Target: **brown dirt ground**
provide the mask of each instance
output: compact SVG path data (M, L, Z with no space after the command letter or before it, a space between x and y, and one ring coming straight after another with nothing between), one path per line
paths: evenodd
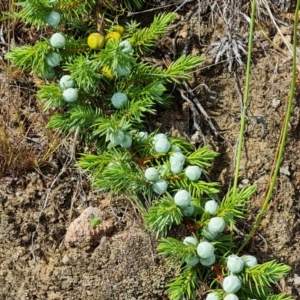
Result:
M0 299L99 299L104 300L133 299L167 299L165 288L168 281L174 276L175 270L170 269L156 253L157 242L153 236L143 230L141 219L134 206L125 199L111 199L106 195L91 191L87 176L74 168L74 151L80 151L80 146L73 136L64 137L44 129L49 113L44 113L36 101L34 80L16 71L10 73L1 59L7 49L6 45L0 43L0 79L1 153L12 151L14 155L7 157L2 153L0 167L8 165L0 181ZM291 57L282 43L282 53L269 46L262 50L262 38L255 43L254 56L251 72L251 88L244 148L241 164L240 185L256 184L258 189L251 203L249 219L239 224L242 232L248 232L256 216L257 208L261 206L270 174L284 116L291 78ZM277 289L287 293L296 299L300 299L300 238L299 231L300 204L299 200L300 190L300 99L298 94L294 100L293 111L282 168L273 198L249 252L256 255L263 261L276 259L292 266L291 274L277 285ZM229 188L233 173L234 151L238 135L240 111L240 99L234 76L224 64L213 64L213 57L208 56L191 83L198 98L222 137L216 137L203 118L201 126L206 142L220 153L211 172L211 179L222 183L224 192ZM149 128L159 127L161 131L194 139L199 143L204 143L193 136L191 111L178 94L174 93L174 104L170 110L162 110L149 121ZM65 236L69 225L79 216L86 207L95 207L107 228L91 229L84 233L85 238L80 239L80 232L72 243L66 243ZM225 32L222 22L217 23L212 31L208 19L204 18L199 25L202 31L202 44L209 45ZM159 44L159 49L170 49L175 35L184 42L190 27L182 24ZM207 46L199 46L197 28L192 26L194 41L190 50L193 54L202 55L208 50ZM245 80L245 67L240 65L237 69L237 80L242 88ZM196 4L192 3L179 13L183 16L194 9ZM30 30L18 25L19 35L29 36ZM203 82L216 94L209 93L202 87ZM279 38L275 31L273 38Z

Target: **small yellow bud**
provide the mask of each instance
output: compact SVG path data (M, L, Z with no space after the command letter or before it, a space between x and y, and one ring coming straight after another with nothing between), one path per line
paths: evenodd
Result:
M112 32L111 32L106 35L106 39L107 41L116 40L116 41L120 40L121 36L119 32L114 31Z
M102 68L102 72L104 76L110 80L111 80L115 77L114 76L112 72L109 68L110 67L105 66Z
M105 38L99 33L93 33L91 34L90 34L87 40L88 45L91 49L95 50L99 50L103 48L105 43Z
M125 28L124 27L120 25L116 25L115 27L114 25L114 31L119 33L120 35L124 34L125 30Z

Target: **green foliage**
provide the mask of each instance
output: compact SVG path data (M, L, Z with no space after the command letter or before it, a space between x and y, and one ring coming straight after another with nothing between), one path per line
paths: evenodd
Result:
M218 215L218 216L222 217L233 226L234 220L236 218L245 218L247 210L247 206L248 200L253 194L256 190L256 186L250 186L250 187L242 189L241 191L234 193L233 189L229 191L228 192L222 201L219 208Z
M186 176L182 175L178 176L177 180L171 180L170 183L170 187L171 185L174 189L178 189L182 188L189 191L193 197L198 198L199 198L204 195L202 194L212 195L217 194L219 191L219 184L215 182L208 182L200 180L196 182L193 182L187 179Z
M207 226L210 219L216 216L224 218L229 225L230 230L235 218L245 218L247 200L256 190L256 186L252 186L233 193L231 189L224 198L214 216L209 215L203 208L203 201L198 202L198 212L194 213L188 222L193 225L190 229L199 242L204 241L210 242L214 247L214 252L219 262L212 267L208 267L204 266L199 263L192 267L184 262L196 254L196 246L192 245L186 245L179 241L173 238L162 238L157 250L159 254L165 256L168 263L174 266L180 266L179 274L169 285L168 291L170 299L195 299L195 295L190 293L189 289L182 286L182 281L186 274L186 269L192 270L192 280L193 276L197 276L198 280L205 281L211 281L212 292L218 294L221 300L226 294L221 287L219 280L212 280L216 275L224 277L230 274L226 266L227 257L234 252L237 247L234 242L232 228L230 231L226 230L214 236L209 236ZM242 288L236 293L239 298L245 300L256 298L257 299L284 299L290 299L287 295L283 294L275 295L271 297L272 291L271 285L290 272L291 268L274 260L256 265L250 268L245 268L241 273L237 274L242 282ZM150 207L146 216L146 223L149 229L157 232L160 236L165 237L168 231L171 227L171 221L175 224L181 223L184 219L181 213L181 208L177 207L172 198L168 196L167 201L163 198L154 203L153 207ZM174 215L179 218L175 219Z
M216 265L212 268L205 267L200 264L193 266L185 265L185 261L196 255L195 246L191 244L186 245L183 243L173 238L162 238L157 250L159 254L165 256L168 263L173 266L180 266L180 270L179 275L169 284L168 293L171 300L184 298L191 299L195 299L195 295L191 293L190 288L182 284L182 280L186 279L188 283L191 279L190 286L199 281L211 280L217 273L218 268L222 268L222 276L219 272L218 276L224 277L229 275L230 273L224 265ZM241 280L243 284L241 290L236 293L239 298L245 300L256 298L265 300L270 299L284 299L288 300L293 299L285 294L272 295L271 285L290 272L290 267L273 260L250 268L245 268L238 276ZM226 294L223 290L221 284L218 280L213 280L211 288L214 288L210 291L216 293L222 300ZM219 244L224 246L227 242L224 240L213 244L217 248ZM224 255L228 256L228 252L223 254ZM227 262L221 259L219 261Z
M68 105L64 102L59 102L53 107L60 107L60 105L64 106L68 106L69 110L65 112L61 113L57 113L51 117L50 121L47 125L47 128L58 129L64 132L73 132L76 130L78 130L83 140L90 141L92 140L92 130L90 129L96 120L102 116L102 112L99 108L95 109L91 108L88 104L77 105L71 104ZM100 138L99 143L102 141Z
M178 276L168 284L168 288L167 291L169 295L169 298L174 300L187 299L196 299L196 291L199 285L199 275L198 271L195 267L185 266L181 271L179 276Z
M181 81L179 80L185 79L187 80L190 76L190 72L192 68L194 68L195 65L204 61L204 57L194 57L190 55L184 56L186 55L182 55L175 61L170 64L164 73L165 77L170 79L178 83ZM182 74L182 73L183 68L186 74Z
M101 176L102 173L106 167L110 167L122 163L130 162L132 158L132 154L126 151L123 152L119 151L115 148L111 148L110 151L108 151L101 153L101 155L86 154L82 154L81 156L81 160L77 163L77 166L84 169L89 171L96 179L97 176Z
M54 111L47 127L69 133L73 131L91 152L81 154L76 166L86 171L92 179L95 190L109 192L115 195L125 195L135 203L143 214L146 228L162 239L157 251L164 256L169 264L178 267L178 275L168 285L168 292L170 299L196 299L196 291L203 282L222 298L226 295L222 288L221 279L230 274L226 265L227 256L236 252L233 227L236 219L246 218L249 199L257 188L253 186L239 190L235 189L229 190L214 213L204 207L208 200L215 199L220 187L217 182L206 182L214 160L219 154L205 146L197 149L186 140L165 136L170 147L169 151L160 151L156 149L157 131L148 133L145 138L141 139L141 130L145 130L145 122L150 115L155 113L159 107L169 107L172 102L172 96L167 92L169 84L179 84L184 80L188 80L193 71L205 58L183 55L176 60L159 67L143 62L140 56L152 50L159 37L169 32L176 13L165 13L157 15L149 27L143 28L134 21L129 21L125 26L125 32L120 39L106 40L104 47L95 51L89 48L87 41L89 34L96 31L101 32L104 36L114 30L115 22L127 9L131 10L142 7L144 0L118 0L114 6L109 0L96 1L78 0L26 0L15 3L20 7L16 16L32 26L46 26L45 19L51 11L60 12L63 26L58 26L67 41L65 47L56 49L51 46L50 39L44 37L32 46L13 47L6 56L13 65L20 67L24 71L30 71L35 75L47 78L44 83L38 87L37 96L43 105L44 111ZM289 272L290 268L275 261L269 261L244 270L236 276L244 283L237 294L241 300L258 299L274 300L291 299L284 294L272 295L271 285ZM175 225L180 226L184 225L199 242L211 243L210 248L214 250L213 262L207 264L206 257L197 257L197 246L185 243L166 236ZM65 85L60 85L59 80L64 75L69 75L75 83L76 101L64 97ZM145 171L150 167L155 169L167 189L159 190L155 188L157 181L146 180ZM199 166L203 176L194 181L184 173L188 166ZM183 206L174 200L174 195L182 189L188 195L189 205ZM58 53L61 59L60 65L50 68L46 57L53 52ZM179 172L172 170L171 162L177 151L185 158L181 163ZM111 100L114 94L122 92L127 98L125 105L116 106ZM96 228L101 220L92 217L91 225ZM192 257L201 261L193 266L189 264ZM126 52L121 44L131 42Z
M103 80L103 75L99 74L99 69L94 62L90 60L86 54L81 54L76 57L71 61L66 63L64 67L64 71L70 74L76 82L78 88L84 92L94 94L99 87L103 87L103 84L101 84L101 77Z
M130 131L133 141L132 147L128 150L112 146L106 149L101 149L100 155L93 155L83 154L78 163L79 167L89 170L94 175L94 186L102 188L106 190L113 186L113 191L119 194L124 192L136 195L143 192L144 197L152 199L153 195L151 188L151 183L147 182L144 177L144 168L151 166L156 166L169 165L169 157L172 153L166 154L168 155L155 153L152 143L152 135L150 135L147 141L143 144L139 143L137 131ZM120 129L126 131L130 130L132 127L128 122L115 122L114 116L109 120L102 118L97 119L94 123L98 128L95 132L98 136L102 136L107 142L111 140L111 135ZM167 180L170 184L170 192L174 192L178 186L175 182L180 181L184 174L174 176L167 168L161 178ZM177 138L175 139L170 139L172 145L185 149L186 153L191 153L193 149L189 143L187 147L186 141ZM215 187L217 184L208 183L200 181L200 185L206 187L201 190L201 194L208 192L212 194L218 191ZM211 162L216 153L206 148L205 152L200 150L198 156L205 153L206 164L209 166L208 159L208 152L211 151ZM112 170L108 163L110 162L116 163L121 163L120 169ZM119 180L123 182L121 185L115 182ZM201 156L197 159L201 162Z
M279 263L274 260L255 266L246 270L243 279L244 283L248 285L251 292L254 291L259 295L259 297L263 296L265 297L269 295L268 291L267 291L266 287L270 287L271 283L274 283L279 280L284 276L289 273L290 267L281 263Z
M228 254L229 250L230 251L234 252L235 247L235 243L233 239L233 232L229 232L225 234L219 234L214 238L205 237L205 239L213 244L215 248L215 253L217 257L218 257L221 261L223 257Z
M146 225L150 231L156 232L157 236L166 236L168 232L175 223L177 225L181 223L183 218L183 214L179 207L175 204L173 198L169 196L166 196L155 202L154 201L153 205L149 208L145 218Z
M160 255L165 255L167 259L168 263L172 264L170 265L176 265L179 261L182 264L187 260L196 255L196 253L195 246L190 244L187 245L173 238L162 238L161 243L158 247L157 250Z
M104 66L108 66L111 70L114 70L120 65L131 66L135 64L135 60L132 54L133 53L129 53L123 52L121 47L119 47L119 42L118 40L114 40L107 43L105 48L101 51L93 55L93 59L94 63L97 68L100 68ZM118 74L114 71L115 75Z
M147 114L154 114L156 111L155 106L158 104L165 106L170 105L170 96L156 94L156 86L172 80L176 82L180 76L184 79L187 69L184 67L190 68L191 60L196 64L202 61L202 58L195 59L191 57L186 57L186 66L182 64L182 72L173 78L164 76L164 70L143 65L140 63L135 62L130 75L122 77L117 77L113 82L106 79L99 71L103 67L103 63L97 64L103 60L96 56L94 61L85 55L80 55L65 64L64 70L69 73L75 81L80 94L78 102L80 103L77 110L71 109L64 113L64 118L52 117L56 120L51 120L48 127L51 128L65 128L65 123L72 130L71 124L77 127L78 123L73 121L77 119L78 112L82 109L80 126L82 131L87 130L91 130L93 136L101 136L106 135L107 139L112 132L118 129L126 130L129 128L140 128ZM63 106L63 101L57 85L53 84L49 85L42 85L38 92L38 96L44 104L44 108L59 107ZM117 111L111 106L110 99L113 93L121 91L127 95L129 99L127 106L122 109ZM91 125L90 119L84 117L85 109L89 106L90 110L98 111L101 107L102 114L93 124L92 128L88 127ZM205 165L205 161L197 163L200 165ZM69 105L70 108L75 105ZM112 110L115 112L111 115ZM113 43L108 44L113 45Z
M282 293L281 294L269 296L266 297L265 300L293 300L295 299L291 297L286 295L287 294Z
M218 156L219 156L219 153L215 152L210 150L208 146L204 146L189 154L186 159L189 164L199 166L205 173L206 168L211 166L211 161Z
M92 0L65 0L61 1L55 0L51 1L47 0L20 0L14 4L21 8L20 12L15 16L21 19L27 24L35 26L42 26L45 24L45 20L48 14L54 10L59 12L62 14L62 18L66 21L70 21L76 19L82 19L91 14L96 1Z
M101 219L97 217L91 216L90 219L90 223L93 228L95 228L99 227L101 223Z
M61 107L65 105L65 103L62 98L62 92L61 88L57 85L41 85L39 91L38 89L37 95L38 99L45 105L43 107L45 111L50 109L52 107Z
M144 2L143 0L120 0L121 3L123 7L125 7L129 9L129 10L138 9L142 8L142 6Z
M169 197L168 198L164 198L154 202L153 206L149 208L148 212L145 217L146 223L150 230L157 232L157 235L165 236L170 229L173 223L178 225L182 220L182 211L174 204L174 200ZM208 183L203 181L189 182L183 175L179 175L174 178L175 179L170 181L170 187L175 189L179 187L186 188L195 198L193 201L193 205L198 208L193 215L197 217L194 222L196 222L198 227L202 230L207 224L211 217L211 216L204 212L203 207L203 194L211 196L218 192L217 185L216 183ZM232 226L235 218L242 218L246 217L246 196L249 196L253 194L256 188L254 185L246 189L245 189L234 195L229 191L225 198L221 203L216 215L222 218ZM221 242L220 245L226 244L227 250L223 250L222 252L227 251L230 245L231 237L230 240L225 243Z
M80 52L84 49L87 50L87 45L81 40L76 41L72 38L67 41L65 48L58 51L58 49L54 49L50 44L49 39L44 38L44 41L35 43L32 47L27 45L20 47L13 47L10 52L6 53L6 58L10 60L12 64L19 67L24 71L30 70L34 73L39 76L47 71L49 67L46 62L46 56L53 52L59 53L63 60L67 58L72 58L76 52Z
M96 177L94 180L93 186L97 188L97 190L103 190L110 191L120 194L120 190L124 193L132 194L141 193L145 189L143 180L139 174L132 172L132 168L129 162L120 161L117 163L113 163L105 168L100 176ZM122 178L122 180L119 179Z
M174 19L176 15L175 13L171 13L167 14L162 14L155 17L152 23L149 28L138 29L136 26L136 30L129 39L133 46L139 54L141 54L149 51L160 35L167 33L170 29L168 26Z
M44 41L45 42L38 42L32 46L15 47L11 49L11 51L6 54L6 58L10 60L12 64L21 67L23 71L31 70L36 73L41 73L45 72L48 68L46 64L46 57L50 52L50 46L48 42Z

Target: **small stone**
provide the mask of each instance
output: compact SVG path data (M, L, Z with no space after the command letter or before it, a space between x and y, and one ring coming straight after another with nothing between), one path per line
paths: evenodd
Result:
M281 101L277 99L273 99L272 102L272 106L275 110L276 109L281 105Z
M66 233L64 241L66 247L78 246L82 244L86 245L90 245L95 243L99 243L102 236L104 236L112 231L114 227L114 222L113 218L108 219L103 221L104 213L98 208L92 207L88 207L82 212L80 216L73 221L69 226ZM91 218L98 218L101 220L100 225L95 228L92 227L91 222Z
M289 166L283 166L281 167L280 168L280 173L281 173L287 176L290 176L291 174L289 170Z
M105 199L101 201L100 204L101 208L105 208L110 206L110 200L106 199Z
M249 185L250 181L249 179L243 179L242 182L243 185Z
M69 258L68 255L64 255L63 259L62 257L62 262L63 264L67 264L69 262Z
M299 276L296 274L295 273L293 280L295 285L300 286L300 276Z

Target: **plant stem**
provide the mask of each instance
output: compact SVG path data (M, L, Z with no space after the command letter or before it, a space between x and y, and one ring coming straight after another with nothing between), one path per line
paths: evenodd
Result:
M239 134L238 143L236 162L235 168L233 188L233 194L235 194L236 193L238 181L240 165L242 149L244 133L245 128L247 108L248 102L249 93L250 79L251 60L253 41L253 36L255 24L255 16L256 4L256 0L253 0L252 3L251 19L249 36L248 51L247 59L246 74L246 78L243 103L241 104L243 105L241 115L241 125Z
M272 176L270 184L265 198L262 207L260 211L253 227L247 238L241 246L238 251L239 252L246 246L255 233L264 215L270 201L276 182L278 175L284 152L284 149L287 138L289 123L291 115L292 109L292 105L294 97L296 84L297 74L297 34L298 18L298 14L300 6L300 0L297 0L297 4L296 6L295 13L293 39L293 50L292 73L292 78L287 109L286 112L280 140L279 148L277 157L275 157L276 162L275 166L275 170L271 174Z

